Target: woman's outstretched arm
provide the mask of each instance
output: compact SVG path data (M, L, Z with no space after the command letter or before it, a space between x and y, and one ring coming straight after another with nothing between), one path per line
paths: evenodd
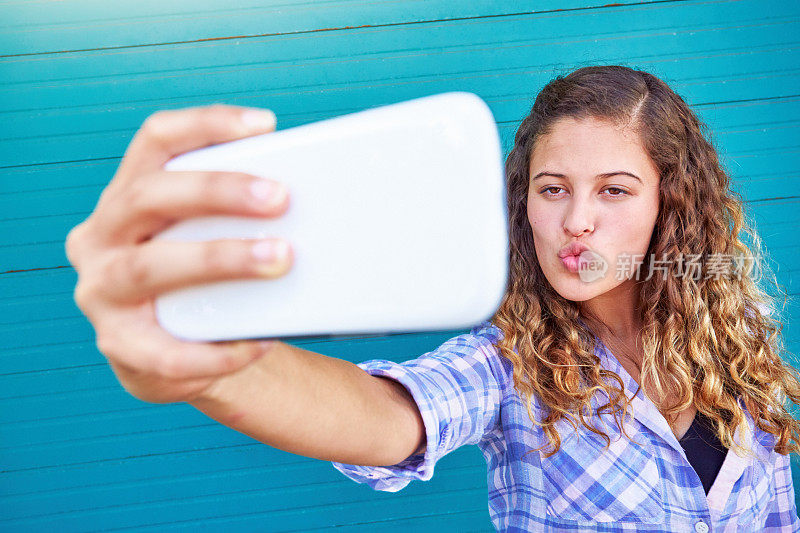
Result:
M348 361L327 356L276 341L266 354L241 370L218 379L201 395L189 403L215 420L269 445L293 453L323 460L373 466L392 465L425 449L425 431L418 407L405 387L392 379L373 376Z

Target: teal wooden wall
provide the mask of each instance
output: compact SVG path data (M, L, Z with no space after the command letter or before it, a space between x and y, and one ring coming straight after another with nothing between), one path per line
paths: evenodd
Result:
M273 449L214 422L187 405L150 405L125 394L95 346L93 330L71 300L76 275L64 256L63 242L68 230L87 217L115 169L130 138L147 115L161 109L220 102L274 109L282 129L374 106L450 90L469 90L485 98L496 116L506 150L539 89L554 75L588 64L615 63L647 69L670 83L711 126L717 147L760 228L786 291L796 297L800 289L797 225L800 208L800 3L782 0L622 2L603 6L605 0L523 1L298 1L143 0L118 2L68 1L0 1L0 471L0 531L195 528L203 524L217 529L288 531L338 527L345 531L490 530L484 460L476 447L463 448L442 459L431 482L416 482L397 494L378 493L344 478L329 464ZM462 331L295 342L305 348L356 362L377 357L404 360L416 357ZM800 309L796 301L787 309L785 330L790 350L800 352Z

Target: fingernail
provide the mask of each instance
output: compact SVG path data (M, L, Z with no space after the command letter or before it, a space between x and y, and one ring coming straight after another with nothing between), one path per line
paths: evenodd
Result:
M250 193L260 206L267 207L271 207L280 204L283 200L288 191L282 184L262 179L259 179L250 185Z
M243 112L241 116L241 121L242 123L248 131L259 131L275 129L276 124L276 117L273 111L261 109L248 109Z
M260 263L256 268L262 275L271 276L276 275L284 270L288 257L289 252L288 245L285 241L279 240L275 241L271 240L263 240L254 244L252 248L252 255Z

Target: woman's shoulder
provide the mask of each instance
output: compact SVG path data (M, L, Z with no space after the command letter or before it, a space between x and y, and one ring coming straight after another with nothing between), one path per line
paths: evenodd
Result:
M458 374L468 373L487 382L495 382L503 388L512 374L512 363L502 356L495 344L503 337L503 331L487 319L470 328L467 332L451 337L434 349L413 360L401 364L415 367L429 371L446 371Z
M489 320L484 320L471 328L469 334L481 342L487 342L494 343L503 338L503 331Z
M504 338L503 331L497 326L489 320L485 320L471 328L468 336L469 340L482 355L486 357L487 363L493 368L498 380L504 384L509 383L513 374L513 366L512 362L502 355L500 351L497 347L497 343Z

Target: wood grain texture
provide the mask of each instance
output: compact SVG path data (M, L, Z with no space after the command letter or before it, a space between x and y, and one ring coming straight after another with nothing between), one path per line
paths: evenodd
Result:
M62 531L197 529L292 531L335 528L346 531L492 531L487 508L486 465L477 447L462 448L439 461L432 481L413 483L398 494L378 493L344 478L328 464L266 447L213 421L186 405L149 405L125 394L94 345L94 331L71 300L77 276L66 260L63 245L67 232L90 213L132 136L146 116L158 110L218 102L271 108L281 129L389 103L450 90L474 91L487 101L497 120L506 153L537 92L552 77L585 65L615 63L648 70L668 82L698 112L757 225L776 267L778 279L795 300L788 305L785 333L789 351L800 353L800 243L796 229L800 200L800 3L779 0L607 2L587 0L447 2L443 0L240 1L181 0L169 1L0 1L0 529L7 531L55 530ZM406 360L427 352L461 331L296 341L303 347L356 362L372 358Z

